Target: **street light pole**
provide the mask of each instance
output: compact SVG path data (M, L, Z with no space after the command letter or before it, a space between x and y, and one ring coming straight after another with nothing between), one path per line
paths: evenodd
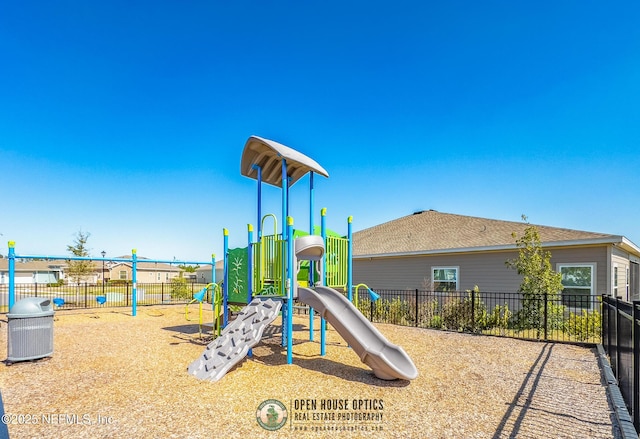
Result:
M102 262L102 294L104 297L105 289L105 276L104 263L104 259L106 255L106 252L103 250L101 253L103 259Z

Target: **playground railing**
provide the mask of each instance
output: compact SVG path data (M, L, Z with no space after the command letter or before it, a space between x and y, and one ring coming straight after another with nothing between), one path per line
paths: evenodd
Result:
M263 236L260 242L252 243L252 254L253 258L252 265L254 267L253 276L253 290L257 293L279 294L282 290L285 263L286 259L286 241L283 240L281 235L270 235L268 236Z
M132 305L133 288L131 283L127 282L99 284L61 285L53 284L15 284L15 301L28 297L40 297L47 298L53 301L56 309L84 309L106 307L128 307ZM174 282L170 283L138 283L136 291L136 305L181 304L186 303L193 299L195 294L207 285L199 283ZM0 284L0 313L8 312L8 284ZM211 297L206 297L207 302L211 301Z
M348 275L346 262L348 259L348 239L339 237L327 236L326 239L325 264L326 278L326 285L330 287L341 287L347 284Z

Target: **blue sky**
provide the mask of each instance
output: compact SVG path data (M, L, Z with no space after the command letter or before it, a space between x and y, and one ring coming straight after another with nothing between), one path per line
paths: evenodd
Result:
M424 209L514 221L526 213L531 223L624 235L640 245L640 176L640 6L637 2L555 1L419 2L335 1L313 2L121 1L99 2L71 1L4 2L0 7L0 172L3 178L0 231L2 241L15 240L18 254L64 255L77 230L89 232L92 254L122 255L137 247L139 255L161 259L209 260L211 253L222 254L222 227L229 228L231 246L246 246L246 223L256 223L255 182L239 175L240 159L245 140L253 134L279 141L314 158L331 174L329 179L316 178L316 206L328 208L328 227L346 233L346 217L353 214L356 231ZM292 187L292 213L297 227L308 227L307 178ZM265 210L280 214L280 191L265 187Z

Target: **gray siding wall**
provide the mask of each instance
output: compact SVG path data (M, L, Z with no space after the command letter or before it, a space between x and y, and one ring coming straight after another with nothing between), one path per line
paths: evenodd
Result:
M627 272L630 266L630 255L626 252L613 246L612 251L611 283L611 292L614 293L614 268L617 267L618 275L617 282L618 280L618 286L617 295L622 297L622 299L629 302L632 299L629 297Z
M477 284L481 291L492 292L517 292L522 279L514 269L510 269L504 262L517 256L517 251L498 251L492 252L399 257L353 259L353 284L364 283L374 289L430 289L431 273L432 267L459 267L459 290L470 290ZM596 264L596 294L609 293L608 255L607 246L594 246L577 248L550 248L552 255L551 265L557 270L557 264L590 263Z

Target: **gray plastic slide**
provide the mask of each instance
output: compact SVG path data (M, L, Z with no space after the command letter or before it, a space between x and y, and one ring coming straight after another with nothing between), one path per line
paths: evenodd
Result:
M219 337L208 345L201 356L189 365L188 372L200 379L206 379L212 381L216 381L223 377L231 368L246 356L250 348L258 344L266 327L278 316L282 304L279 300L255 298L238 314L237 318L226 326Z
M362 362L371 368L377 377L385 380L402 379L409 380L414 379L418 376L418 372L413 362L402 348L391 343L379 332L345 296L332 288L318 286L313 289L298 287L298 300L311 306L325 319L329 322L359 356Z

